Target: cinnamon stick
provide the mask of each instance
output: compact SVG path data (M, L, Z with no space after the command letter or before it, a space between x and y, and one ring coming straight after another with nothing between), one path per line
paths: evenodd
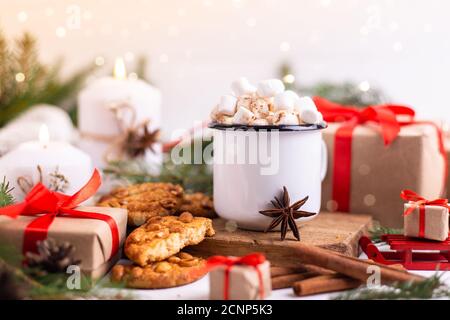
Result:
M302 273L307 272L307 270L303 267L305 266L293 267L285 267L273 266L270 268L271 276L271 277L275 277L287 275Z
M312 265L300 265L297 267L288 267L274 266L270 268L271 273L271 277L276 277L281 276L301 273L308 272L313 272L321 275L328 274L334 274L335 272L327 269Z
M340 275L336 274L334 275L323 275L295 282L293 286L294 293L298 296L304 296L322 293L334 292L339 291L351 289L355 288L361 285L361 281Z
M375 266L379 267L381 284L388 284L394 282L404 282L408 281L417 282L423 281L426 279L420 276L408 273L401 270L373 262L365 261L329 251L318 247L298 243L295 248L292 248L293 252L298 258L300 264L312 264L327 269L329 269L360 281L366 283L368 278L373 274L370 271L369 267Z
M386 265L386 267L393 268L401 271L408 272L406 268L401 264L399 263L394 264ZM377 263L373 260L369 259L365 260L362 261L366 261L374 263Z
M295 282L309 278L317 276L319 274L312 272L303 272L305 273L290 274L273 277L271 278L272 284L272 289L277 290L275 289L280 289L292 287Z
M303 266L307 272L314 272L318 274L323 275L335 274L337 272L335 272L331 270L314 265L308 264L303 265Z
M403 266L405 265L399 264L391 264L393 265L388 265L392 268L397 269L401 271L407 272L407 269Z

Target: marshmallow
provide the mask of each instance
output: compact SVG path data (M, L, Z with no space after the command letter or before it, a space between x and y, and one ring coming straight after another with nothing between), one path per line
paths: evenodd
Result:
M304 109L304 110L300 112L300 117L303 122L309 124L318 124L322 122L323 121L323 117L321 113L319 111L312 109Z
M294 92L290 90L287 90L275 96L274 101L274 106L276 111L282 110L286 110L292 112L294 111L296 103L300 99L298 95Z
M233 124L237 124L246 125L248 124L256 118L254 114L249 110L243 107L239 107L237 111L233 117Z
M211 120L216 121L217 121L220 114L219 114L218 110L218 106L215 106L211 112L210 115Z
M317 108L314 102L310 97L306 96L304 97L302 97L297 100L296 99L295 109L300 112L304 110L317 110Z
M270 110L268 114L265 118L269 125L273 125L275 121L275 113L271 111Z
M277 125L299 125L299 122L298 115L295 113L283 110L275 113L275 117L274 124Z
M267 116L270 110L269 104L270 102L263 98L258 97L260 98L256 98L252 99L250 109L258 118L263 118Z
M259 119L255 119L249 123L252 125L257 126L264 126L269 125L269 122L265 119L261 119L261 118Z
M217 111L222 114L227 115L234 115L236 108L237 99L233 96L229 95L223 95L225 96L221 96L219 103L217 106Z
M280 93L282 93L285 89L285 87L282 81L278 79L268 79L270 80L265 80L258 83L258 87L257 91L260 96L265 97L272 97Z
M254 94L257 90L255 86L251 85L249 81L245 78L241 78L232 82L231 87L233 94L237 97L245 95L250 95Z
M229 125L233 124L233 116L220 115L217 120L218 122L222 124Z
M247 95L245 95L237 98L237 102L236 109L238 109L241 107L248 109L251 109L252 97Z

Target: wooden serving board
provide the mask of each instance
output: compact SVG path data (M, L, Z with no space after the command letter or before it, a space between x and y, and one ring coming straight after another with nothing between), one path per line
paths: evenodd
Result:
M291 250L298 243L289 231L285 241L280 241L280 232L270 232L266 233L236 229L235 231L226 231L234 228L226 227L226 221L222 219L214 219L213 224L216 231L216 235L206 239L196 246L189 247L189 251L194 254L206 257L214 255L221 255L240 256L255 252L263 252L273 265L280 266L294 266L298 264ZM368 231L372 224L372 217L365 215L358 215L343 213L331 213L326 212L318 214L318 217L308 222L298 223L302 243L317 246L338 252L350 256L358 256L360 252L358 241L362 235L367 235Z

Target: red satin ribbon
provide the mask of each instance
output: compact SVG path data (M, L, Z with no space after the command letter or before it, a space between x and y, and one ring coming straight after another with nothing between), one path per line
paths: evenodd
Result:
M404 216L411 214L419 206L419 237L425 237L426 215L426 210L425 206L428 205L440 206L445 208L450 209L450 207L448 204L448 199L439 198L432 200L428 200L411 190L403 190L400 195L402 199L408 201L412 205L408 209L404 211Z
M230 271L233 266L238 265L242 265L254 267L257 272L258 276L259 284L259 293L262 300L264 297L264 286L263 281L262 274L258 266L265 261L265 256L259 253L253 253L242 257L236 257L216 256L210 257L207 261L207 268L211 269L220 266L225 266L224 289L224 300L229 300L229 283Z
M370 106L362 109L354 106L339 105L320 97L314 97L313 99L318 109L323 115L325 121L330 122L342 122L335 134L334 161L333 166L332 189L332 199L336 202L338 211L348 212L350 208L351 175L352 153L352 138L354 129L359 125L369 122L374 123L378 125L385 145L390 145L398 135L402 126L413 124L429 124L436 128L438 133L439 145L439 150L445 161L445 169L447 170L447 159L441 131L437 125L431 122L418 122L414 121L414 117L415 113L413 109L405 106L388 104L375 106ZM448 173L445 171L444 182Z
M105 221L109 226L112 236L112 246L110 256L112 256L119 250L119 233L117 225L114 219L108 215L91 212L84 212L73 209L95 194L101 184L101 179L98 170L95 170L92 176L85 186L72 196L65 195L61 193L51 191L40 182L28 193L23 202L0 208L0 215L8 216L12 218L16 218L20 215L38 217L27 225L24 232L23 247L23 253L30 251L35 252L37 241L46 240L49 228L57 216L71 218L92 219Z

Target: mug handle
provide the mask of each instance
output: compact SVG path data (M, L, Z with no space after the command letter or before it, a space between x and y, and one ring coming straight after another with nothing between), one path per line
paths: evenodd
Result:
M327 170L328 161L328 157L327 148L325 143L322 139L321 141L321 166L320 173L321 181L323 181L326 176Z

